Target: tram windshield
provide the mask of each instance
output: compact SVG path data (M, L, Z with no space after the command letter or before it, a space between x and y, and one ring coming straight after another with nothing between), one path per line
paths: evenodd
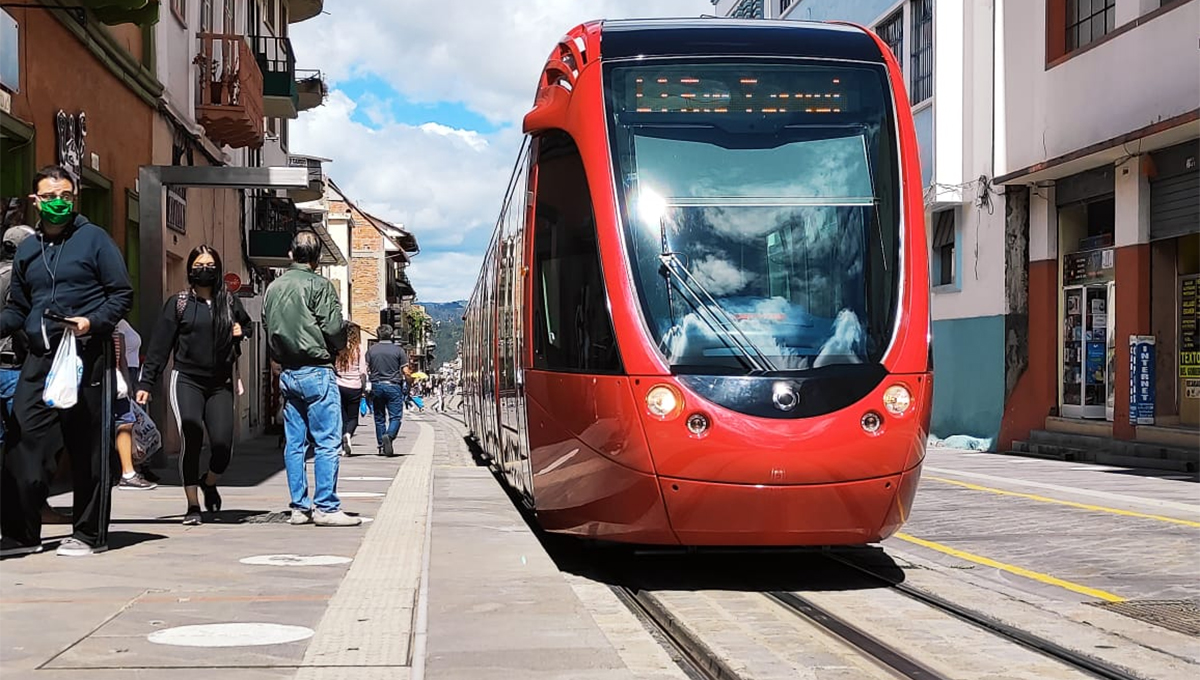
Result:
M829 365L878 363L892 335L898 287L899 185L894 119L885 70L881 66L796 62L762 63L730 62L691 63L640 61L606 66L606 97L620 205L634 279L651 333L675 372L744 374L804 371Z

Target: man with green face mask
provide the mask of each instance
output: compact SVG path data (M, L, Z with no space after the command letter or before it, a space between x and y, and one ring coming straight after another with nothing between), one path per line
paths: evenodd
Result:
M14 421L20 424L5 452L3 490L0 494L0 553L3 557L41 551L41 509L47 497L56 452L65 448L70 458L73 482L73 535L58 546L59 556L82 556L105 550L111 509L104 485L116 480L101 478L103 378L105 349L116 325L132 308L133 292L121 252L106 232L75 211L77 182L65 168L50 165L35 176L33 200L40 216L35 235L21 242L14 257L9 299L0 316L0 339L19 332L27 351L13 399ZM70 409L55 409L43 402L44 384L58 346L67 332L76 336L83 371L78 403ZM47 320L46 313L66 318L66 324ZM109 471L119 470L119 464L112 462Z

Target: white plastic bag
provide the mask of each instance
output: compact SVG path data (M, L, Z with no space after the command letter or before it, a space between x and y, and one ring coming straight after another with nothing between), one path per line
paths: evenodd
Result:
M162 446L161 435L154 422L136 401L131 401L131 408L135 418L133 433L135 448L132 458L135 464L139 464L156 451Z
M77 339L68 331L63 335L44 385L43 401L50 407L60 409L69 409L75 406L78 400L78 390L81 383L83 368L82 363L77 354Z
M118 369L115 372L117 395L120 398L127 398L130 396L128 386L122 371Z

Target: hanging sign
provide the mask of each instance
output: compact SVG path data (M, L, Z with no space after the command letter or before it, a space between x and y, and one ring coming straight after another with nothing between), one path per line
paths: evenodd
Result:
M1156 340L1155 336L1129 336L1130 352L1130 408L1129 413L1131 425L1153 425L1155 421L1155 344Z
M237 293L242 286L242 282L237 273L230 272L225 274L224 279L227 289L231 293Z

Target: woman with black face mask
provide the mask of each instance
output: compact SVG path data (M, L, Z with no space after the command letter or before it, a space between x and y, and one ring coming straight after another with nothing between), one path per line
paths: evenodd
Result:
M229 294L223 283L223 271L219 254L211 247L203 245L192 250L187 261L189 288L166 301L152 337L147 358L144 363L136 397L140 405L146 403L172 352L174 356L174 369L170 378L170 399L181 437L179 469L188 505L183 524L194 525L202 523L198 492L203 490L205 507L210 512L219 512L222 500L215 484L231 461L235 415L234 407L235 369L240 353L240 342L251 334L251 321L237 297ZM199 460L206 429L211 452L208 471L201 477Z

